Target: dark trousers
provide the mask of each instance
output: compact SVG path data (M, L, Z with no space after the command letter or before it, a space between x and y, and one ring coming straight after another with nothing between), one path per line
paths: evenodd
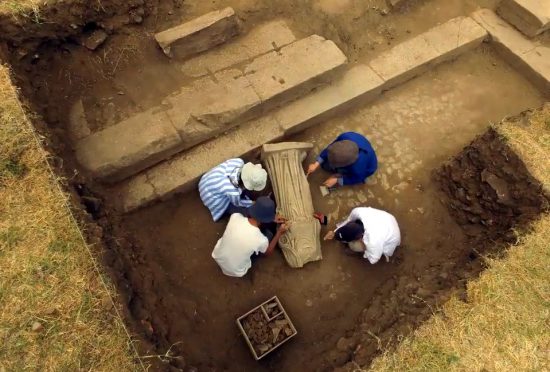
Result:
M225 217L230 217L232 214L239 213L246 217L248 217L248 209L249 207L236 206L232 204L230 204L226 210L224 216Z
M273 222L271 223L262 223L260 226L260 230L264 236L266 236L270 242L272 241L276 233L277 229L277 223Z

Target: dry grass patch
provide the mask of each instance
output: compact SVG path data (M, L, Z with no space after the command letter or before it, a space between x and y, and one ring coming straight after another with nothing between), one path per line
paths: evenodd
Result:
M523 160L527 166L532 175L539 180L548 190L550 183L550 103L546 103L541 109L534 111L522 119L506 121L496 128L506 139L508 143Z
M445 304L441 313L435 315L410 337L400 344L395 352L387 352L373 362L372 371L536 371L550 370L550 269L550 217L547 213L533 225L532 231L511 248L504 259L488 261L489 267L478 279L468 284L468 302L464 302L454 299ZM550 103L520 119L512 119L496 126L498 130L525 162L532 174L542 182L547 190L550 185Z
M19 16L32 17L38 19L38 15L40 14L40 7L53 3L55 1L39 0L0 0L0 15L3 14L12 16L16 17Z
M142 368L135 362L133 346L111 300L114 288L105 286L74 221L66 205L66 197L60 190L45 161L44 153L37 143L30 124L24 114L10 80L7 67L0 66L0 296L0 371L38 370L43 371L56 370L133 371Z

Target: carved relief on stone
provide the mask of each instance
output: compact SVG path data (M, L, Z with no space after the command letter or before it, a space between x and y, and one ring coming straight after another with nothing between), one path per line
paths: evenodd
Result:
M314 211L310 188L302 166L308 150L312 148L312 144L296 142L287 142L275 144L265 144L262 149L262 157L270 176L279 213L290 221L290 230L282 236L279 243L288 264L294 268L298 268L309 262L322 259L320 236L320 224L313 216Z

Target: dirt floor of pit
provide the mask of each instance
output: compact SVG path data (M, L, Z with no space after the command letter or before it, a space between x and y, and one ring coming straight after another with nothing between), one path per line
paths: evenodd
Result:
M328 352L346 332L351 333L362 310L372 303L380 304L382 298L405 296L406 292L395 293L395 283L419 280L426 272L439 272L451 262L460 262L472 252L466 237L441 203L429 173L444 160L456 153L476 135L483 132L490 122L542 103L540 95L489 49L484 47L387 93L372 105L313 128L292 139L314 142L316 152L341 131L354 130L365 133L372 141L380 157L380 170L369 185L341 190L323 199L313 186L315 207L330 216L332 223L344 217L352 207L366 204L391 211L400 222L404 242L393 261L372 266L362 259L343 255L338 244L323 244L324 260L293 271L285 265L281 254L256 262L250 275L240 280L224 277L209 254L224 228L224 224L213 224L195 192L121 218L111 215L109 222L103 218L106 245L120 247L107 252L106 260L122 278L120 290L128 294L130 310L140 330L158 344L162 353L174 343L173 350L185 356L188 363L200 367L233 370L304 370L323 369L345 363L350 357L349 351L338 353ZM78 45L76 38L63 42L50 42L15 63L24 92L35 109L43 115L49 131L59 137L56 149L64 161L66 174L73 175L74 161L66 131L70 106L82 98L93 131L112 124L134 112L154 106L164 97L186 82L179 73L182 64L166 59L151 40L152 33L176 23L182 13L186 19L226 5L234 6L248 30L266 19L286 18L298 36L316 32L337 42L352 61L365 60L407 38L455 16L467 14L479 6L494 6L496 1L413 1L404 11L384 15L385 1L305 1L301 3L242 0L222 2L187 1L183 2L161 1L141 26L125 26L116 30L98 50L91 52ZM260 365L253 362L235 326L234 318L274 294L279 295L299 330L299 336ZM407 314L405 325L395 331L395 336L409 332L410 326L430 313L427 306L420 306L418 311ZM376 308L380 324L390 322L401 313L396 307ZM451 288L457 285L458 277L443 281L442 287ZM314 186L322 181L322 174L312 177ZM89 181L88 187L101 193L101 188ZM70 180L85 182L79 175ZM423 293L434 290L429 285Z
M162 302L164 313L161 318L149 313L143 315L166 330L166 336L172 342L182 341L182 348L192 364L231 370L252 370L258 367L252 360L233 322L237 316L276 293L280 297L299 329L299 336L260 366L267 370L320 370L347 362L349 354L326 354L345 332L353 328L361 311L379 297L389 296L393 288L377 291L387 281L399 282L403 278L413 281L428 272L439 271L450 263L459 262L472 251L466 237L441 203L430 175L446 158L455 154L475 136L485 131L491 121L497 122L508 113L539 105L543 101L534 89L487 49L480 49L390 92L373 104L345 117L331 120L291 139L315 142L315 152L343 130L356 130L370 138L379 155L380 170L368 185L342 189L323 199L316 186L326 174L315 174L311 180L315 207L328 215L332 223L345 217L354 206L367 205L388 210L398 218L403 234L403 245L392 262L369 265L365 260L344 255L337 243L323 243L324 260L295 271L287 267L280 253L255 261L252 273L242 280L224 277L210 256L212 248L224 229L224 223L213 224L196 193L181 196L126 217L122 224L136 245L143 248L155 280L155 297ZM399 315L403 310L388 308L380 316L380 322ZM413 325L415 316L426 317L426 312L420 311L409 319ZM457 283L450 279L442 285L452 288ZM407 327L396 330L396 334L409 332ZM510 84L518 88L511 93L507 88ZM406 293L392 293L398 297Z

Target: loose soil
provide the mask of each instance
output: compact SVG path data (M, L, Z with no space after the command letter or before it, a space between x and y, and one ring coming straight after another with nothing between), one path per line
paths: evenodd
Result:
M104 260L128 305L131 326L163 354L169 349L184 359L167 358L166 368L195 366L202 370L327 370L352 361L367 365L382 347L403 337L430 315L434 308L482 270L481 243L524 224L543 208L539 185L527 176L520 162L510 161L505 175L488 159L508 159L498 138L485 139L494 149L474 146L483 162L471 161L465 169L484 173L482 178L457 176L457 166L445 166L454 177L450 183L441 171L436 182L430 175L446 159L460 151L472 138L486 131L489 123L544 102L537 91L485 46L385 94L373 104L305 131L290 140L310 141L316 146L309 159L340 132L355 129L370 138L379 156L380 168L369 184L343 189L322 198L318 186L326 175L318 173L311 178L314 206L329 216L331 226L360 204L385 209L395 215L402 229L403 243L390 262L371 265L360 257L343 255L342 247L335 242L323 243L323 260L296 271L287 266L280 251L268 258L259 257L245 279L224 277L209 254L223 232L224 223L213 223L195 191L125 216L111 212L107 190L78 173L67 128L69 108L81 99L93 132L135 113L159 104L161 99L187 82L180 72L183 61L167 60L153 42L150 34L176 24L182 15L186 20L222 6L216 2L163 0L144 3L144 23L117 19L108 27L98 21L84 24L72 36L66 28L60 39L49 39L30 53L24 41L10 39L7 48L21 86L33 109L45 118L36 125L50 138L53 151L60 157L60 169L77 188L83 204L97 223L88 234L105 245ZM271 1L235 0L222 3L234 7L248 30L264 20L285 18L299 37L315 32L336 41L352 61L363 61L407 38L452 17L467 14L479 6L493 6L496 1L412 1L404 9L389 15L384 1ZM300 334L259 363L254 361L235 324L235 318L274 295L279 296ZM80 46L80 32L90 33L101 26L109 32L108 40L94 52ZM500 210L512 215L493 229L478 229L474 242L467 221L487 222ZM501 205L500 194L514 199L517 188L509 185L511 178L530 190L512 205ZM476 205L456 204L462 189L482 190ZM463 209L449 215L446 204ZM483 208L477 215L466 208ZM130 17L142 12L132 8ZM439 186L449 191L443 197Z
M436 172L435 176L446 196L443 201L448 207L451 214L470 239L473 246L481 247L495 245L495 243L513 243L517 236L516 228L525 226L542 212L548 211L549 205L541 184L529 174L521 160L503 141L495 131L491 129L468 146L456 157Z

